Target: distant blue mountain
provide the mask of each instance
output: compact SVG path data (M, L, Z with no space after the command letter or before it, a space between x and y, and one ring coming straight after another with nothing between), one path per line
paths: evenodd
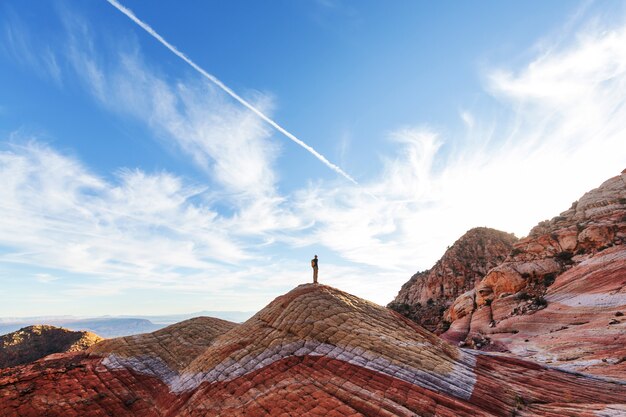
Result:
M215 317L235 322L242 322L253 316L252 312L201 311L196 313L152 316L107 316L91 318L81 318L69 316L59 316L12 318L0 318L0 335L10 333L26 326L44 324L63 327L73 330L84 330L93 332L102 337L109 338L152 332L167 326L190 318L202 316Z
M136 318L149 320L154 323L170 325L187 319L202 316L214 317L238 323L244 322L252 316L255 312L227 311L200 311L198 312L183 314L166 315L144 316L129 316L131 315L114 316L120 318Z
M5 323L0 324L0 334L10 333L23 327L38 324L44 324L67 328L74 331L84 330L89 331L106 338L124 336L155 331L166 326L163 324L156 324L147 319L125 318L104 318L82 319L48 319L38 320L35 318L32 320Z

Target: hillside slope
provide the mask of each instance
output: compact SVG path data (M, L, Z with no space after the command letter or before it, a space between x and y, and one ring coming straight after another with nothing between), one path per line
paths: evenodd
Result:
M37 325L23 328L17 331L1 336L0 337L0 368L9 367L29 363L37 360L53 353L82 351L103 340L102 338L95 334L89 332L79 331L72 331L67 329L45 325Z
M219 335L213 320L197 324L216 336L189 362L154 360L154 355L164 357L155 345L157 338L145 338L142 350L123 349L119 343L108 349L95 348L90 353L66 354L21 367L11 368L0 373L0 407L9 416L45 415L54 416L105 415L129 416L456 416L565 415L578 416L625 411L626 384L568 373L510 357L463 350L440 339L393 311L327 286L305 284L276 299L248 321Z

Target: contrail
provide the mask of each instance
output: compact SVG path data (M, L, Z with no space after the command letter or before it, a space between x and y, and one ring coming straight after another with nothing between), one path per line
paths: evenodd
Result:
M332 163L325 157L310 146L292 134L240 96L214 76L203 69L195 63L183 53L167 41L146 23L141 20L129 9L122 5L116 0L105 0L137 24L172 52L187 63L194 69L248 109L288 138L308 151L328 167L354 184L358 185L357 181L344 171L338 166Z

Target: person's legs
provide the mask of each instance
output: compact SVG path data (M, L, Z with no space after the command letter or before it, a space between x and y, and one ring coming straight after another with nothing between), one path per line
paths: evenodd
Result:
M314 268L313 271L313 280L314 284L317 284L318 280L317 282L318 276L318 268Z

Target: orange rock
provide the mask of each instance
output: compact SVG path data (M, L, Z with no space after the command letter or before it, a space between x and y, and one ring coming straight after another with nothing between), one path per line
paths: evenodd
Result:
M473 290L475 286L489 270L503 261L508 255L517 239L511 234L488 228L475 228L470 230L460 238L448 249L440 260L429 270L415 274L408 282L404 284L393 302L388 305L431 331L442 332L442 311L449 307L455 299L468 291Z
M526 280L514 269L510 267L505 266L492 269L477 287L476 302L477 306L481 306L491 302L502 294L505 293L515 293L517 292L526 286Z
M475 308L475 296L476 290L470 290L462 295L456 299L454 303L445 313L444 318L447 321L452 322L461 318L473 312Z
M570 228L560 231L557 235L558 241L561 251L566 251L573 252L577 249L578 239L578 234L576 228Z
M603 246L613 242L614 237L614 233L612 225L592 225L587 227L579 234L577 238L578 242L596 247Z

